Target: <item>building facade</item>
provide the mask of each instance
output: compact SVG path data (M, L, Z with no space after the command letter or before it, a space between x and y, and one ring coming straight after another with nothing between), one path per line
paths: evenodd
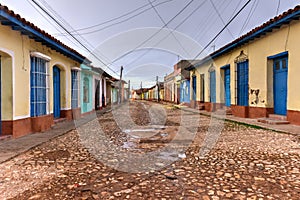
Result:
M198 103L204 103L206 111L211 111L223 107L229 107L235 116L253 118L268 117L272 114L286 116L287 120L294 124L300 124L300 94L297 82L300 68L297 64L300 58L297 53L300 52L299 42L300 24L299 18L300 14L300 6L297 7L282 14L274 18L218 50L189 68L191 81L190 85L194 92L191 93L191 101Z
M13 12L4 6L0 6L0 19L1 23L0 27L1 85L1 125L1 135L11 135L14 137L19 137L34 132L40 132L49 129L53 124L55 118L60 118L73 119L73 110L75 113L79 111L80 103L77 97L79 89L78 78L78 70L81 63L86 62L85 57L65 45Z

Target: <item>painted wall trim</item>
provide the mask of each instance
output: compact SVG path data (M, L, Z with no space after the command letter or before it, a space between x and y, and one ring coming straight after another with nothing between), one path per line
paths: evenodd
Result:
M13 117L13 120L18 120L23 119L30 118L30 115L26 115L22 116L17 116Z
M284 51L286 52L279 53L275 55L269 56L266 58L270 60L275 59L280 57L284 57L288 56L288 51Z
M81 71L81 68L77 67L71 67L71 70L77 71Z
M48 56L42 53L38 52L30 52L30 56L31 56L43 59L49 62L50 60L51 62L51 57Z
M228 64L226 65L221 67L220 69L223 69L230 68L230 64Z

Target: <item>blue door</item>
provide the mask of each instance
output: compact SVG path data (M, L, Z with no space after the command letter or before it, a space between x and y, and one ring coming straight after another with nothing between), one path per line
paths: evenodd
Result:
M53 69L53 112L54 118L60 118L60 112L61 108L60 101L60 69L58 67L54 66Z
M274 113L280 115L286 115L287 109L287 80L288 64L288 60L287 56L282 58L274 59L274 67L273 65L274 73L273 71L274 79Z
M210 74L210 102L215 103L216 103L216 73L215 71L211 71Z
M230 107L231 105L231 99L230 84L230 67L228 67L224 69L224 81L225 97L225 106Z
M241 106L248 106L249 101L248 84L248 61L243 61L245 62L238 63L237 66L237 104Z
M188 80L183 81L180 85L180 103L186 102L184 103L190 103L190 81Z
M192 81L192 90L193 88L192 95L192 100L194 100L195 102L196 98L196 76L193 76Z

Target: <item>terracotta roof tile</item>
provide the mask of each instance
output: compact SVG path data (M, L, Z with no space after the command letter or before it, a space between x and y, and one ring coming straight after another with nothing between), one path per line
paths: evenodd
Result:
M0 5L0 10L4 11L5 12L11 16L17 19L23 23L29 26L35 30L42 34L53 41L54 41L68 50L87 60L86 58L74 49L66 45L59 40L49 34L43 30L37 27L37 26L23 18L18 14L14 14L16 13L8 8L8 7L1 4Z
M270 25L275 24L273 23L277 22L282 19L300 10L300 5L298 5L294 8L289 10L282 13L282 14L275 17L266 22L259 26L252 29L252 30L238 38L227 44L214 52L210 54L211 57L215 55L232 45L239 42L243 39L254 34Z

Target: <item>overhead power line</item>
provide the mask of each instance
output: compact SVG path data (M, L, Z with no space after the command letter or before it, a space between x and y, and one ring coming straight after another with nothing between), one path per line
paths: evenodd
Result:
M39 0L48 11L53 16L66 28L71 32L76 32L72 26L57 13L46 1L47 0ZM79 39L80 39L87 45L89 49L94 49L96 48L83 37L84 36L78 35ZM109 63L109 59L105 57L105 56L100 53L101 57L105 58L106 62ZM96 53L95 50L94 52Z
M98 24L97 24L90 26L78 29L75 31L80 31L90 29L106 24L117 20L124 17L134 13L137 11L138 11L144 8L149 6L150 4L148 3L146 4L145 4L135 9L128 12L117 17L115 17L111 19L105 21ZM154 0L150 3L153 3L157 1L158 0Z
M232 22L247 6L252 0L248 0L243 6L229 21L215 36L198 54L194 57L196 58L202 54L216 39Z
M105 63L92 51L77 38L60 22L54 17L43 7L37 2L34 0L31 1L37 6L45 13L60 27L77 42L87 51L92 55L105 66L113 72L117 74L118 76L118 74Z
M189 54L186 50L182 44L178 39L174 33L172 32L174 31L171 31L165 21L162 17L158 11L153 5L151 1L152 0L148 0L148 1L151 5L151 6L160 19L163 24L170 30L172 35L177 42L185 52L188 56Z
M55 28L58 32L62 33L61 29L58 28L56 24L53 24L53 21L49 21L51 20L47 17L43 15L46 15L43 13L38 9L34 5L30 0L27 0L28 4L29 2L30 4L40 15L44 17L47 22ZM83 48L77 43L76 43L68 37L66 37L68 40L69 41L74 45L78 47L79 48Z
M245 30L247 26L250 21L250 20L254 13L257 8L257 7L259 3L259 1L257 0L255 0L252 5L247 17L239 33L240 36L244 30Z
M190 4L195 0L191 0L173 17L163 26L157 31L148 38L141 43L132 50L127 53L129 53L133 52L145 44L153 38L158 34L175 19L188 7L190 6ZM118 59L113 60L111 64L119 60L124 57L124 55L117 58Z
M222 22L224 26L226 25L223 18L220 13L219 11L216 7L213 1L214 0L210 0L210 2L212 5L218 16ZM230 34L233 39L234 37L231 31L229 31L231 30L227 28L229 27L226 28L229 33Z
M132 61L128 64L126 65L130 65L140 59L153 49L168 37L169 37L169 35L175 31L182 25L197 11L204 5L206 1L202 1L204 2L200 2L202 3L200 4L184 19L173 29L172 29L170 33L168 34L163 38L155 44L154 43L153 47L147 49L147 51L145 52L140 56ZM132 52L129 52L125 54L121 57L123 57L131 53Z
M152 7L148 8L147 8L139 12L138 13L131 16L122 20L109 25L103 27L99 29L94 30L86 32L81 32L79 31L91 29L102 25L106 24L106 22L105 22L88 27L80 29L74 30L80 32L81 35L86 35L95 33L100 32L116 25L123 23L132 19L152 9ZM155 6L156 7L163 4L173 1L175 0L166 0L164 1L159 3L153 6ZM107 23L109 22L115 21L122 18L121 16L116 18L115 18L111 20L108 20ZM123 15L126 16L130 14L128 14ZM58 36L62 36L64 35L60 35ZM149 5L148 3L147 5Z

